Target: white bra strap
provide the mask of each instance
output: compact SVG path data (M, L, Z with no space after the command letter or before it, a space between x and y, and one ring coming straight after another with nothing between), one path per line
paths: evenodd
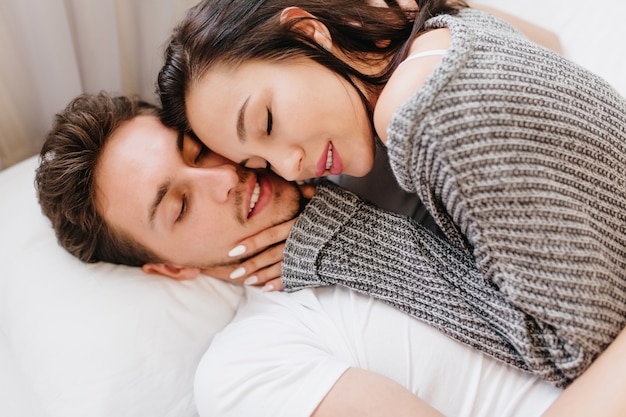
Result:
M410 56L406 58L403 62L407 62L407 61L424 57L431 56L440 56L444 55L447 51L447 49L435 49L437 50L432 50L419 52Z

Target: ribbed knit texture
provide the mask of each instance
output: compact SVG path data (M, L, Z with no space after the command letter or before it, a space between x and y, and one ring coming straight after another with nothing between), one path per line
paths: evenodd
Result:
M504 334L533 371L552 381L552 372L561 372L566 382L579 376L626 324L626 101L611 87L597 76L557 55L530 42L505 23L475 10L464 10L457 16L440 16L428 21L430 27L449 27L453 38L448 53L419 91L395 113L388 130L388 152L394 172L403 189L417 193L450 240L472 254L483 277L498 287L507 300L536 319L539 334L517 331L528 322L511 320ZM535 351L536 346L546 347L552 362L546 360L544 348ZM485 292L486 303L492 297Z
M481 276L471 258L464 251L437 237L410 218L385 211L360 200L353 194L330 183L321 186L292 229L286 246L283 264L283 281L287 291L295 291L303 288L338 284L375 297L439 329L456 340L469 345L497 359L523 370L541 370L544 378L558 386L565 386L570 380L553 364L551 352L544 342L545 337L551 340L557 339L552 328L539 323L506 300L504 294ZM526 345L523 355L510 340Z
M498 326L505 326L511 312L501 293L483 280L469 256L459 249L437 237L410 218L382 210L361 200L353 194L331 183L319 185L315 196L308 205L293 228L287 242L283 264L283 281L288 292L308 287L339 284L383 300L400 309L435 326L454 338L479 349L501 360L523 369L527 367L511 345L498 333ZM464 285L458 287L448 278L452 274L491 294L504 308L495 306L494 310L500 312L491 323L477 312L483 307L473 305L467 291L474 291Z

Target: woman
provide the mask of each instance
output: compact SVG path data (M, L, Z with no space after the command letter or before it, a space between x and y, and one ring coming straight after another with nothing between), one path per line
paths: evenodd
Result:
M373 166L375 150L374 130L387 147L395 177L404 189L417 194L448 239L473 256L486 281L456 284L495 289L526 316L502 317L502 331L520 351L533 371L542 372L542 365L532 365L550 356L554 369L542 376L564 386L580 375L624 327L626 312L626 217L625 183L626 161L626 103L608 84L554 53L531 42L505 22L465 6L462 2L419 1L415 13L406 13L398 7L374 8L339 0L331 2L272 0L240 3L220 0L201 4L189 14L174 33L158 82L167 124L191 129L209 148L248 167L271 168L289 180L301 180L331 174L365 175ZM498 317L487 294L474 301L491 321ZM288 289L290 265L287 251L283 272Z

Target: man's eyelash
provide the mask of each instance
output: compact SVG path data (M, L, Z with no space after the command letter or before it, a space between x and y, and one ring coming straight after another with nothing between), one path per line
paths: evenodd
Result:
M202 158L203 158L207 155L208 151L208 147L204 146L202 146L198 154L194 160L194 164L198 164Z
M271 112L269 108L267 108L267 129L266 131L268 135L270 135L272 130L273 121L273 117Z
M181 208L180 212L175 222L177 223L181 221L184 218L188 208L188 203L186 194L182 196Z

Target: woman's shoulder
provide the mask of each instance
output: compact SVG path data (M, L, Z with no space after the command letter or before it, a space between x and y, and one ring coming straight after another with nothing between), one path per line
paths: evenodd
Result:
M412 42L407 59L401 63L391 76L381 93L375 106L374 119L375 128L381 140L386 143L386 129L395 111L419 89L440 61L450 45L451 35L449 28L437 28L419 36Z
M457 72L461 71L466 61L472 57L473 45L477 42L478 34L489 30L489 37L517 31L505 22L481 10L464 8L454 15L439 15L426 22L427 31L412 41L407 59L398 66L381 92L374 110L374 126L383 143L387 142L387 129L395 113L406 103L412 99L423 86L428 93L419 100L427 101L436 97L437 93ZM422 105L412 106L412 111L422 111ZM448 50L445 54L440 53L441 50ZM419 60L411 58L418 56Z

